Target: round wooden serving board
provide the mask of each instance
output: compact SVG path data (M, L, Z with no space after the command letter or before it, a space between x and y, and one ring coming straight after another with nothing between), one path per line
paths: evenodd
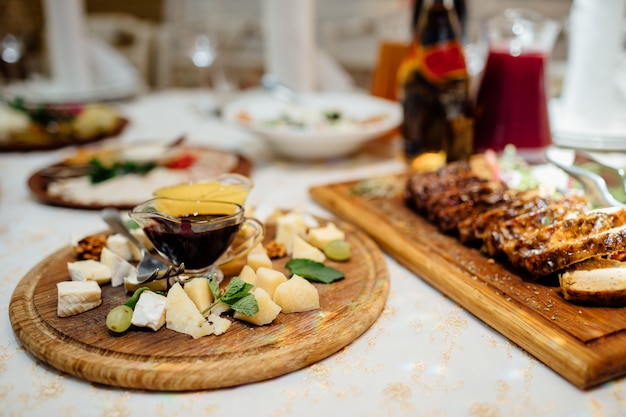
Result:
M365 234L350 224L337 224L344 229L353 248L352 258L346 263L325 263L346 273L344 279L328 285L314 284L319 289L321 309L313 311L279 315L271 325L259 327L235 320L227 332L220 336L212 335L197 339L163 328L158 331L134 329L118 337L109 333L105 324L106 314L129 297L121 287L102 286L102 306L69 318L57 318L57 282L68 280L67 262L75 260L71 247L65 247L43 260L24 276L14 291L9 305L9 316L15 334L26 349L39 359L62 371L93 382L125 388L171 391L214 389L259 381L279 376L307 366L331 355L351 343L373 324L384 308L389 289L389 277L385 261L377 245ZM274 260L274 269L284 270L285 259Z

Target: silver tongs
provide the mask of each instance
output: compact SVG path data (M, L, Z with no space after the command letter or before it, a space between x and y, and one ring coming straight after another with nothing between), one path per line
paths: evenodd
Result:
M572 163L568 164L564 163L558 156L559 149L549 148L546 152L546 159L555 166L561 169L581 183L586 195L593 204L600 206L609 206L626 207L625 203L616 199L610 190L607 181L618 182L626 193L626 171L622 168L618 168L607 165L599 160L592 154L583 150L570 150L574 155L574 159ZM579 166L586 163L593 163L598 167L602 175Z

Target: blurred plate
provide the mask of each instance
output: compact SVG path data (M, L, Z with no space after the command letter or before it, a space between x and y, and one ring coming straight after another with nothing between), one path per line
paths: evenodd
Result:
M550 116L550 120L552 127L552 143L557 146L568 148L582 149L592 151L626 151L626 113L621 109L605 109L609 116L606 123L599 127L591 127L579 126L581 122L580 118L573 119L567 116L559 99L552 99L549 104Z
M180 146L181 161L185 161L185 153L191 153L198 156L197 163L186 168L170 168L157 171L153 170L147 174L139 176L131 175L119 176L101 183L94 185L89 184L87 177L81 176L70 178L60 178L48 175L52 172L56 172L60 169L76 167L75 162L68 160L57 163L39 170L31 175L28 181L28 186L34 198L45 204L79 209L98 210L108 207L113 207L123 210L130 209L136 205L152 197L153 191L159 187L208 178L227 172L238 173L246 176L250 175L252 164L249 160L239 155L225 151L200 147ZM139 143L123 147L125 154L131 154L138 150L145 154L146 143Z
M359 149L367 141L381 136L398 127L402 119L402 109L399 103L371 96L363 93L335 92L304 93L298 96L298 104L290 104L281 101L265 92L257 92L244 95L227 105L224 111L225 120L244 127L264 139L276 153L291 158L304 160L333 158L345 156ZM333 124L323 117L327 111L339 115L339 119ZM285 122L285 116L289 117L289 122Z
M119 135L129 123L128 119L124 118L114 105L96 103L78 104L63 104L59 103L41 104L28 102L22 99L7 104L0 102L0 152L25 152L57 149L67 146L87 144Z

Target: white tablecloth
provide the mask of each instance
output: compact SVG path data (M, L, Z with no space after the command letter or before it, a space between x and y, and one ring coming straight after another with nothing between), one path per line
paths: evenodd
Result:
M105 226L97 213L42 205L32 200L26 185L29 175L38 169L57 162L73 150L63 149L58 151L0 155L0 306L3 318L0 323L0 416L221 416L250 415L271 417L336 415L355 416L474 416L479 417L518 416L626 416L626 387L621 379L588 391L580 390L421 280L390 257L385 256L391 279L390 293L385 309L376 323L358 339L338 353L304 369L267 381L233 388L199 392L167 393L132 391L98 385L61 373L37 360L21 347L12 330L8 315L10 297L19 280L43 258L70 242L70 236L102 230ZM329 215L312 201L308 193L310 186L400 171L403 167L396 142L374 143L350 159L317 163L298 163L273 158L256 138L236 128L223 125L219 120L200 115L194 108L200 97L197 92L168 91L145 96L122 106L131 123L120 140L167 139L186 133L189 141L241 152L255 161L252 177L256 183L247 204L304 209L314 214Z

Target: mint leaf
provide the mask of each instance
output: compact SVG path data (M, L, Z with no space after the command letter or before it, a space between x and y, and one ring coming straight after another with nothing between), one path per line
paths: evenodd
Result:
M213 278L209 278L208 280L209 282L209 286L215 300L221 298L221 291L220 293L219 283Z
M206 309L201 313L205 314L207 312L214 306L221 302L227 304L234 310L250 316L256 314L259 310L258 304L255 297L250 291L254 286L242 280L238 277L233 277L230 281L225 290L223 295L221 294L219 285L215 279L212 276L209 280L209 284L214 297L214 302Z
M234 303L230 305L232 309L248 316L252 316L256 314L259 310L258 304L255 297L252 293L248 293L248 294L234 302Z
M233 277L226 288L224 295L222 297L222 302L229 304L245 296L252 289L252 285L242 280L238 277Z
M325 265L319 262L308 259L295 258L288 261L286 267L292 274L296 274L310 281L328 284L342 279L345 277L344 273L331 267Z

